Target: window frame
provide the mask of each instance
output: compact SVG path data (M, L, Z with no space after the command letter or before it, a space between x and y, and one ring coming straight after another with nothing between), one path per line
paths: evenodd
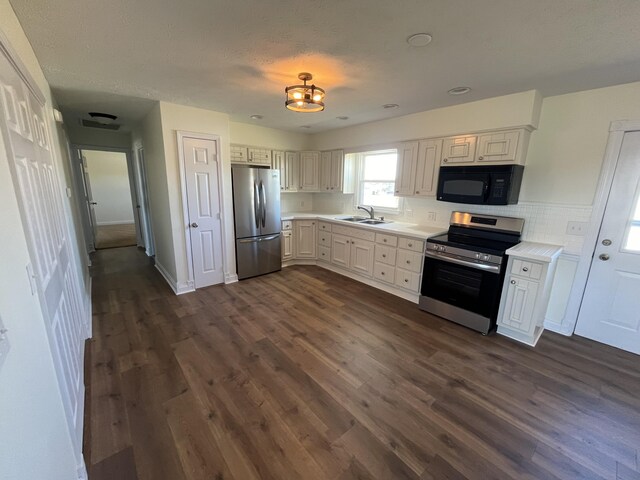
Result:
M396 153L396 171L398 162L399 150L395 147L384 147L363 151L350 153L356 156L356 182L357 180L356 193L354 196L354 210L359 205L373 206L375 212L380 212L388 214L397 215L402 214L404 207L404 198L394 195L398 200L398 207L394 208L374 205L363 204L364 188L365 183L384 183L393 182L394 192L396 179L395 174L392 179L384 179L364 180L365 168L365 157L371 155L378 154L382 155L392 153Z

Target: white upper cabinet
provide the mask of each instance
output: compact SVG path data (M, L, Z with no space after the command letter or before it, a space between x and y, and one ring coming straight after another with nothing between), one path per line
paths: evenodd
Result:
M285 152L285 191L290 192L297 192L299 187L299 152L291 152L287 151L289 152Z
M272 156L272 168L278 170L280 174L280 191L286 191L286 169L285 152L281 151L273 151Z
M444 139L441 158L441 166L462 165L478 165L525 164L526 156L530 134L530 130L526 128L488 132L476 135L455 136Z
M267 165L271 165L272 158L272 154L271 150L263 148L248 147L248 162L252 164Z
M329 190L333 192L342 192L344 188L345 169L344 154L343 150L333 150L331 153L331 170L330 175Z
M248 163L248 148L244 146L238 145L231 145L230 147L231 159L231 163Z
M408 196L414 194L415 178L418 155L418 148L419 142L406 142L398 145L398 154L395 184L395 196Z
M320 152L314 151L306 151L300 153L300 161L299 165L300 171L299 177L300 181L299 186L299 191L308 191L313 192L319 190L319 168Z
M414 195L419 196L435 196L437 192L437 185L443 139L436 139L434 140L424 140L419 142Z
M320 174L319 185L319 191L323 192L330 192L331 186L331 175L332 171L331 152L329 151L320 152L320 157L319 170Z
M471 135L469 136L459 136L446 138L444 139L442 155L442 166L464 163L473 163L475 160L475 156L477 139L477 135Z

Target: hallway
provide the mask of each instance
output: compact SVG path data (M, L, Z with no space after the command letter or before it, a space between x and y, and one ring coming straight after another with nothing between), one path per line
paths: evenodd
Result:
M415 305L318 267L290 267L284 271L230 285L212 287L176 297L146 256L134 247L98 251L94 256L93 279L94 336L88 350L85 455L92 480L335 479L550 478L638 478L637 456L640 443L640 377L623 373L638 357L577 337L569 338L546 332L534 350L497 336L484 337L418 310Z

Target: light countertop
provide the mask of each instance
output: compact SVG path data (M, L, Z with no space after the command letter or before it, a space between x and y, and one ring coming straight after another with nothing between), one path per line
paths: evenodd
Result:
M281 214L281 220L302 220L315 219L352 227L361 228L384 233L396 234L425 240L430 237L446 232L446 228L392 221L383 224L373 225L368 225L347 221L341 220L335 217L342 217L349 216L349 214L322 214L310 212L290 212Z
M523 241L517 245L507 250L506 254L511 256L549 263L562 253L563 248L562 246L540 243Z

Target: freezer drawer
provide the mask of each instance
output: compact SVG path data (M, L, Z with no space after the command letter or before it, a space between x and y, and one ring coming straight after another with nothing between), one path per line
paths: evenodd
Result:
M240 280L276 271L281 270L282 266L281 259L281 234L277 234L258 237L254 237L236 240L236 251L238 279Z

